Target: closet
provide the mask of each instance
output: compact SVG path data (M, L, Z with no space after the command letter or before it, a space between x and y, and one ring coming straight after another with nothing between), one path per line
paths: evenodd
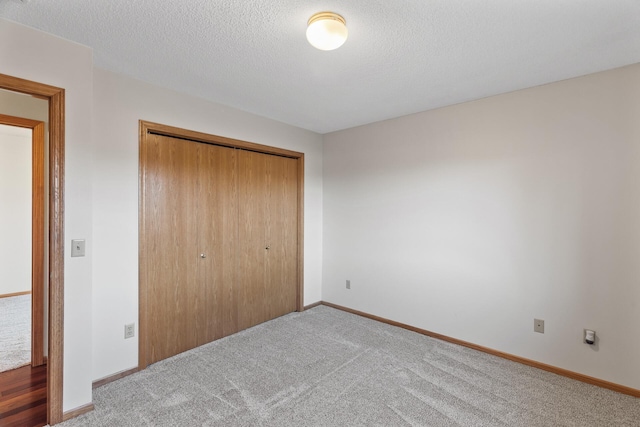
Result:
M163 359L302 308L302 190L303 154L141 121L140 148L140 368Z

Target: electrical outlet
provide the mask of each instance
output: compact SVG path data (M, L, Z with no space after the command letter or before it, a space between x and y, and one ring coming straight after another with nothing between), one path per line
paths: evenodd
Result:
M351 284L350 280L346 280L346 289L351 289Z
M133 323L125 325L125 334L124 338L126 339L131 338L135 336L135 325L136 324Z
M544 320L538 319L534 319L534 332L536 332L544 334Z

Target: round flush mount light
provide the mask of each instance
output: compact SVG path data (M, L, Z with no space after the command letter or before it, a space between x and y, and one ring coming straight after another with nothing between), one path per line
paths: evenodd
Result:
M348 32L345 19L341 16L332 12L321 12L312 16L308 21L308 27L306 33L307 39L311 45L318 49L327 51L336 49L344 44L348 36Z

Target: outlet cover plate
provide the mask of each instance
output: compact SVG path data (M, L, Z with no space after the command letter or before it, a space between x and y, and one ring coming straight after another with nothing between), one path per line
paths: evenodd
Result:
M129 324L125 325L125 339L131 338L135 336L135 324L133 323L131 324Z
M544 334L544 320L538 319L534 319L534 332L536 332Z

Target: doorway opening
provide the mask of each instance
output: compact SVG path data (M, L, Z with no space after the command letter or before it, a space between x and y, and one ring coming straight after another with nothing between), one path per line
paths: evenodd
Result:
M63 421L63 326L64 304L64 110L64 89L7 75L0 74L0 89L29 95L47 101L48 105L49 133L48 186L48 246L48 272L47 276L48 282L47 340L46 399L47 422L52 425Z
M0 210L0 228L3 238L0 244L0 304L0 373L29 364L35 367L45 364L45 276L46 272L45 251L47 243L45 232L45 122L22 118L0 114ZM41 100L33 99L30 113L36 116L46 115L47 104Z

